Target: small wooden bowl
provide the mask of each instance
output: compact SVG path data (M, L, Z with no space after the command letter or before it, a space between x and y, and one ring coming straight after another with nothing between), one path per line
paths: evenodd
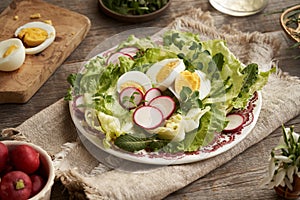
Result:
M300 5L295 5L297 6L294 6L285 10L281 15L280 17L280 21L281 25L286 33L293 39L297 42L300 42L300 23L299 20L296 28L288 27L287 25L289 14L290 14L296 10L299 10L300 11ZM300 13L299 13L298 17L300 17ZM298 33L298 37L297 35Z
M118 13L107 8L102 1L103 0L98 0L100 9L103 13L119 21L133 23L137 23L149 21L156 18L160 17L163 13L169 6L171 4L171 0L169 0L167 4L160 9L154 12L148 14L140 15L126 15Z

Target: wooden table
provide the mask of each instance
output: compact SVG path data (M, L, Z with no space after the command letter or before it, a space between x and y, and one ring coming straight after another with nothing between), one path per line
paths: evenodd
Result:
M224 24L230 24L238 28L242 31L249 32L255 31L264 32L279 32L282 37L278 38L282 43L282 47L278 58L280 67L291 74L300 77L300 59L297 60L293 58L300 55L300 49L287 49L294 43L283 32L279 22L280 11L284 8L300 3L299 0L270 0L266 9L261 13L253 16L240 18L236 17L227 16L215 10L208 2L208 0L174 0L168 10L161 18L140 24L131 24L118 22L102 14L98 9L96 0L74 0L70 1L52 0L45 1L67 9L86 15L91 21L92 26L86 38L30 100L30 101L24 104L4 104L0 105L0 130L5 128L17 126L46 107L52 104L64 96L69 86L65 79L71 72L76 72L90 51L100 42L107 38L123 31L140 27L163 27L170 23L176 17L192 8L202 8L203 11L209 10L218 23L217 26ZM231 199L278 199L274 192L275 191L259 187L259 183L266 172L267 161L271 148L276 145L281 134L280 127L264 140L250 148L226 164L207 175L184 188L168 196L166 199ZM52 199L68 199L67 191L64 191L60 184L56 184L53 191ZM294 124L297 131L300 132L300 116L299 116L287 123L287 125ZM11 0L1 0L0 13L10 4ZM270 14L274 12L278 13Z

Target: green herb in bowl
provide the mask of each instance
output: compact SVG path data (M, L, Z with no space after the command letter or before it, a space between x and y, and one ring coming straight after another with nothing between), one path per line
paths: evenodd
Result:
M103 4L109 9L118 13L126 15L142 15L151 13L156 11L164 7L169 1L170 0L102 0Z

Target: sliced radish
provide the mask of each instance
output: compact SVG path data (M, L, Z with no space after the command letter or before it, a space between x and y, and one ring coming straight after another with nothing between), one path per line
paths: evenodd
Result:
M119 97L119 101L120 103L124 108L131 109L136 107L142 102L143 98L143 93L138 88L132 87L126 87L120 92Z
M75 115L80 119L84 117L85 110L84 103L84 99L82 95L77 95L79 96L74 97L73 104L73 106L72 106L74 110Z
M125 47L121 49L120 48L119 52L125 53L133 57L134 55L135 57L136 53L140 50L136 47Z
M145 104L148 105L150 101L157 97L162 95L160 89L156 88L150 88L145 94L144 96Z
M145 129L154 129L158 127L162 124L164 120L162 112L157 108L156 107L148 106L142 106L138 108L137 108L133 114L133 120L135 124Z
M158 96L150 101L148 105L151 106L158 108L162 113L164 118L164 119L168 119L173 113L175 109L175 102L171 97L167 96Z
M78 95L80 96L76 96L73 102L74 102L74 105L75 109L80 110L78 111L84 112L83 103L84 105L84 100L82 95Z
M118 64L119 62L119 57L123 56L128 57L132 59L133 59L132 56L131 56L128 54L121 52L116 52L112 54L111 54L107 60L106 65L107 63L107 65L111 63L112 64Z
M245 119L243 115L236 113L231 113L233 114L228 114L227 117L226 117L229 122L228 123L224 130L224 132L233 132L240 131L244 123Z

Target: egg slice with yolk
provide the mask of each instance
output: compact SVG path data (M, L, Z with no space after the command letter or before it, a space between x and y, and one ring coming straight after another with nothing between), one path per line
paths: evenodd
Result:
M26 48L25 50L26 54L35 54L39 53L47 48L54 41L56 34L55 29L52 25L42 22L30 22L18 28L15 32L15 36L22 40L23 43Z
M152 87L151 81L150 80L147 75L139 71L129 71L120 76L117 82L117 91L120 93L124 88L129 87L134 87L138 89L144 94Z
M172 93L179 99L180 99L180 93L184 87L188 87L189 88L193 91L199 91L199 97L200 99L204 99L209 93L211 89L211 83L209 79L207 78L206 74L198 70L196 70L192 72L186 70L182 72L175 78L174 85L173 85L169 88Z
M201 81L199 75L195 72L191 72L187 70L183 71L176 77L174 85L175 91L178 95L182 91L183 87L187 87L191 89L193 91L199 90L200 88Z
M151 80L155 87L159 88L162 91L166 90L170 85L172 85L175 79L178 75L179 73L185 69L185 64L184 66L183 60L177 58L173 58L171 59L166 59L156 63L151 66L146 73L146 74Z
M12 38L12 39L5 40L0 42L0 71L13 71L21 67L24 62L25 58L25 48L21 40L16 38Z

